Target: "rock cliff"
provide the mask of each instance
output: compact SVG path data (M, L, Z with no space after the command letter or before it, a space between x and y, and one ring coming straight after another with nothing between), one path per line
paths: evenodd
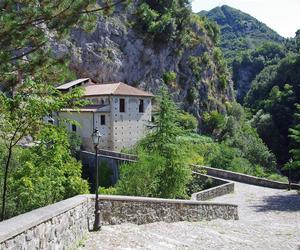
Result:
M94 32L88 33L79 28L73 30L69 40L63 44L54 44L55 55L61 56L65 54L71 54L71 67L75 70L78 77L89 77L100 83L116 82L121 81L156 93L160 86L166 84L173 93L176 100L183 108L192 113L200 120L203 111L215 109L224 111L224 103L234 99L232 82L221 76L227 69L221 68L214 56L215 47L211 32L201 18L191 23L191 30L197 37L197 42L189 43L183 45L173 40L166 41L149 39L147 32L136 28L137 19L135 13L135 7L127 8L119 7L111 16L99 17ZM167 83L162 80L171 71L175 77ZM203 59L204 55L206 59L204 63Z

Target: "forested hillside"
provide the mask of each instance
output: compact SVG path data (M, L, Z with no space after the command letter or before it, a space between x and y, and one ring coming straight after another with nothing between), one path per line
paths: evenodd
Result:
M281 60L278 64L269 66L263 69L262 71L255 79L252 86L245 99L245 106L250 107L254 115L252 122L265 142L276 155L279 164L283 164L289 161L290 157L289 151L293 146L291 142L290 133L289 129L297 124L297 121L295 116L296 108L296 104L300 104L300 55L293 55L291 54Z
M250 110L252 117L251 121L252 125L256 128L260 136L276 156L277 162L282 170L285 164L293 159L293 154L289 153L296 146L291 134L292 129L297 123L297 117L295 115L299 101L300 68L299 61L299 47L300 32L298 31L295 38L285 39L281 37L274 31L269 28L264 24L247 14L228 6L216 7L210 11L203 11L199 13L218 23L221 31L220 46L231 68L237 101L241 103Z
M220 27L221 33L221 37L220 46L224 52L225 58L229 59L229 62L233 61L234 59L239 53L244 52L249 49L254 49L258 46L265 42L283 43L284 39L274 31L266 25L253 17L241 11L223 4L223 6L215 8L209 11L203 11L198 14L203 15L210 19L215 21Z
M279 35L263 23L251 16L241 11L225 5L220 7L217 7L207 12L200 12L199 15L204 15L211 20L215 21L220 27L221 34L220 41L220 46L229 65L231 65L234 84L237 93L236 96L238 101L242 103L245 95L251 87L251 83L255 77L264 67L278 62L278 60L284 57L285 53L283 46L284 42L284 38Z

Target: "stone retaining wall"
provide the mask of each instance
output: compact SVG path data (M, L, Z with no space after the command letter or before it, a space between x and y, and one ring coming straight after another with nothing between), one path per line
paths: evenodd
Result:
M64 249L67 247L73 247L77 242L83 238L88 229L87 223L88 205L88 197L84 196L78 196L41 208L32 211L12 218L2 222L0 222L0 250L8 249L6 250L19 249L25 250L38 249Z
M213 180L213 187L208 189L203 190L199 192L192 194L191 200L203 201L208 200L224 195L235 192L234 191L234 183L229 181L208 175L201 174L194 171L193 173L201 176L204 180L210 178Z
M111 225L125 223L143 224L161 221L169 222L186 221L191 221L210 220L219 218L227 220L232 219L238 219L237 205L216 203L187 200L157 199L159 198L130 197L122 196L101 196L101 221L103 225ZM94 214L92 212L94 208L94 196L90 196L90 214Z
M240 182L260 186L273 188L280 189L288 189L288 183L281 182L268 180L268 179L256 177L244 174L234 172L226 170L208 167L206 166L195 166L200 168L206 170L207 174L212 176L221 178ZM291 185L292 189L300 189L300 185L298 184L293 184Z
M92 228L94 213L94 195L81 195L59 202L49 206L37 209L25 214L20 215L0 223L0 249L22 249L26 250L37 249L68 249L75 246L78 241L82 239L88 230L88 226ZM101 221L103 225L119 224L126 222L141 224L155 222L159 221L172 222L185 220L189 221L210 220L218 218L225 219L238 219L238 214L237 205L183 200L175 200L139 197L113 196L100 195L101 213Z

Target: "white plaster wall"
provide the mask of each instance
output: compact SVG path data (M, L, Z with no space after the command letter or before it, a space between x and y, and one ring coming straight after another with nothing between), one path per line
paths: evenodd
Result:
M119 151L123 148L132 146L138 142L145 134L147 126L151 120L151 98L147 97L133 97L117 96L113 96L111 102L112 107L111 112L112 123L113 143L113 150ZM120 97L125 99L125 112L120 114L119 109L119 101ZM139 113L139 102L140 98L144 100L144 113Z
M111 114L112 113L104 112L97 112L96 114L95 112L94 123L94 127L98 129L102 135L101 140L100 138L100 143L99 147L103 149L112 150L113 150L113 145L111 129L112 131ZM101 115L105 115L105 125L101 125Z
M110 101L111 106L102 107L98 112L59 112L60 117L77 121L79 125L76 132L82 139L82 145L84 150L93 151L94 147L92 143L91 136L94 128L99 129L102 135L99 147L103 149L119 151L123 148L135 145L146 133L146 127L151 119L151 98L147 97L139 97L111 96L109 101ZM125 98L125 112L120 114L119 110L119 98ZM144 99L144 113L139 113L139 100ZM101 126L101 115L105 115L106 124ZM68 129L72 132L72 126L68 123Z
M60 112L59 115L62 118L73 120L79 123L79 126L77 126L76 134L81 137L83 149L86 150L93 151L94 147L92 141L91 136L95 127L98 129L102 135L99 146L102 149L106 149L111 150L113 149L111 133L111 114L108 112L97 112L93 114L93 112ZM101 125L100 119L101 115L106 115L106 125ZM69 131L72 131L72 124L67 124ZM94 120L94 125L92 124Z
M93 131L93 113L91 112L59 112L59 117L67 119L73 120L79 123L80 124L76 126L76 134L80 136L82 141L82 144L85 149L90 150L93 148L91 137L91 135ZM71 124L67 124L69 131L72 131L72 126Z

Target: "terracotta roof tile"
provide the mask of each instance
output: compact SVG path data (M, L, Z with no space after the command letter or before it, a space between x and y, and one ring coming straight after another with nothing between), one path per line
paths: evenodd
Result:
M142 96L153 97L153 94L150 93L133 87L121 82L117 83L107 84L96 84L84 87L85 91L85 96L91 96L108 95L112 95L133 96Z

